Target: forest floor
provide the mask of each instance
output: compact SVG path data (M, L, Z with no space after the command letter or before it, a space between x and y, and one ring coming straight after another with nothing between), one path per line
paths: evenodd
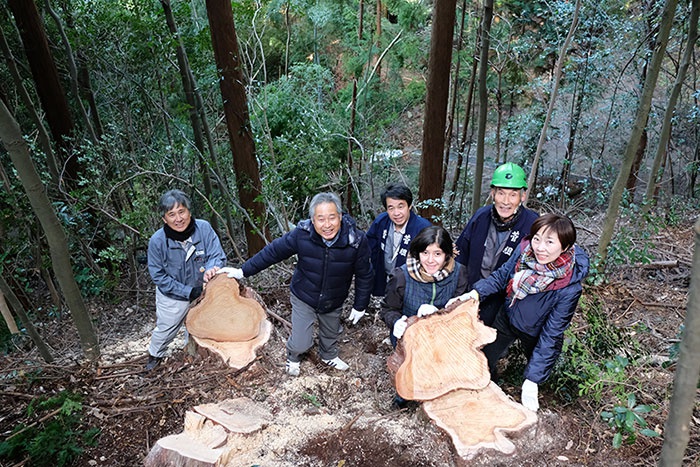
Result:
M83 426L100 428L97 447L88 447L73 465L122 467L140 465L157 439L182 432L185 413L196 405L244 396L269 410L274 418L252 444L242 446L231 466L457 466L472 465L523 466L656 466L664 439L639 436L633 444L612 448L613 431L599 414L620 402L604 391L601 403L584 396L565 402L550 383L542 385L537 424L512 440L517 449L513 456L486 450L467 462L457 455L449 436L427 418L420 407L398 410L391 407L394 391L385 363L392 350L384 341L389 332L373 310L355 326L346 326L341 338L340 355L352 367L344 373L324 367L313 348L302 364L300 377L290 377L284 373L286 328L276 320L270 340L259 350L257 359L244 370L232 370L216 357L193 356L184 351L182 336L172 343L169 356L152 372L144 371L147 344L154 321L153 288L144 270L142 284L117 301L93 300L89 303L99 331L102 355L97 367L83 363L69 315L56 316L40 328L57 358L52 364L45 364L28 341L16 341L18 351L0 357L0 440L6 439L15 425L34 423L47 413L26 413L31 400L69 390L81 395L84 409ZM639 355L630 356L647 364L634 364L634 391L639 404L651 404L655 409L645 417L651 428L662 432L668 412L674 367L658 364L667 359L685 315L693 247L693 228L688 220L684 225L660 231L654 239L656 260L678 260L678 267L653 269L629 265L616 267L603 285L586 285L584 299L598 298L607 319L631 341L638 342ZM289 320L288 283L291 267L283 265L271 268L248 281L274 313ZM700 465L700 413L696 404L686 456L687 465ZM519 383L503 383L504 392L519 401ZM572 327L581 333L588 324L578 312ZM578 242L593 254L594 244L584 238ZM49 298L37 296L37 304Z

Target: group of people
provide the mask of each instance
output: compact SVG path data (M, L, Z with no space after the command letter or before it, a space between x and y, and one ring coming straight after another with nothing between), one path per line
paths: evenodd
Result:
M490 195L492 203L476 211L455 243L447 230L414 213L412 193L405 185L389 184L380 195L385 211L374 220L366 233L358 228L354 219L342 211L341 201L335 193L318 193L309 204L309 218L301 221L294 229L272 242L238 268L225 267L226 258L211 225L190 215L190 200L181 190L171 190L161 197L160 209L164 224L149 241L148 266L156 288L156 323L149 349L148 371L156 367L185 319L189 303L200 295L206 281L220 273L240 280L297 254L297 260L290 287L292 329L286 345L286 373L299 376L302 357L314 344L314 324L318 322L318 353L323 363L344 372L350 366L339 357L338 338L342 331L341 314L354 279L354 302L347 321L356 325L366 313L372 295L382 298L379 315L388 328L393 346L403 337L409 316L426 316L458 300L479 300L479 318L497 331L496 341L484 347L492 380L497 381L497 363L516 339L520 340L527 358L521 402L531 410L538 410L538 386L548 378L561 351L564 332L571 321L582 291L582 282L588 272L588 257L576 243L576 230L569 217L551 213L540 216L523 205L528 192L524 169L511 162L499 166L493 173Z

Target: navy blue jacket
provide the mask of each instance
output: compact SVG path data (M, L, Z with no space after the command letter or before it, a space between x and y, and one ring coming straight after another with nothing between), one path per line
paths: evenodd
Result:
M378 296L382 296L386 293L387 278L390 271L385 271L384 258L384 253L386 238L393 228L393 223L387 213L383 212L374 220L367 232L367 237L371 252L372 264L375 275L372 295ZM406 257L411 240L424 228L432 225L430 221L410 211L409 218L402 240L402 245L399 250L396 259L395 267L399 267L405 264Z
M519 330L539 339L525 370L524 377L538 384L544 382L549 376L562 348L564 333L571 321L582 293L582 282L589 272L589 258L581 248L575 245L575 265L569 285L557 290L548 290L535 294L530 294L510 306L510 298L506 299L505 309L512 325ZM508 262L491 274L488 278L478 281L474 286L482 299L489 295L505 290L509 281L513 277L521 250L519 246L516 252Z
M355 277L355 289L354 308L360 311L365 310L369 303L373 277L369 254L369 247L364 232L358 229L353 218L344 213L336 242L328 248L321 236L316 232L310 218L299 222L296 228L269 244L242 265L244 276L248 277L274 264L297 254L297 262L290 286L291 292L305 303L321 313L332 311L341 306L348 295L353 276Z
M456 242L456 246L460 253L455 260L467 266L470 289L481 277L481 265L484 254L487 234L492 222L491 214L492 204L479 209L471 218ZM533 222L539 215L533 211L521 206L522 212L517 222L512 228L502 252L497 261L496 270L513 256L513 252L517 249L522 239L528 235Z

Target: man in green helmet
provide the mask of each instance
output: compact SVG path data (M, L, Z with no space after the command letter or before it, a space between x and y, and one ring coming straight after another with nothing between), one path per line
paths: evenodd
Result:
M490 197L494 202L479 209L471 218L456 242L459 253L455 260L467 267L469 283L468 290L479 280L487 277L495 270L507 261L516 250L522 238L529 234L532 223L538 217L537 213L522 206L527 194L527 178L523 169L514 163L508 162L496 168L492 176ZM492 324L498 310L505 301L505 293L491 295L480 303L480 318L487 326Z

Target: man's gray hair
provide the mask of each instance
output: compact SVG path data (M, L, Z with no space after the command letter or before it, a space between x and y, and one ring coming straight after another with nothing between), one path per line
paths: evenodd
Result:
M312 199L309 206L309 217L313 219L315 212L316 207L320 204L325 203L331 203L335 204L338 214L342 214L342 207L340 199L338 195L334 193L330 192L323 192L315 195Z
M181 205L191 211L191 202L189 197L182 191L177 189L173 189L168 191L161 196L159 204L159 208L160 214L164 217L166 213L173 209L177 204Z

